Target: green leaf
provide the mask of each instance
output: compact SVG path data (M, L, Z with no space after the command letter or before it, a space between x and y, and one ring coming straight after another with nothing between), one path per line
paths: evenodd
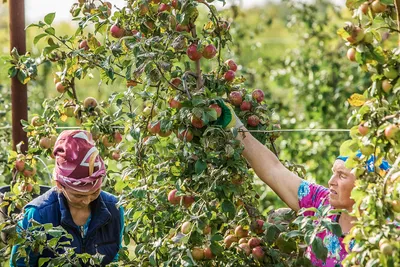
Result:
M346 3L346 7L350 9L354 9L358 8L361 4L365 2L365 0L347 0Z
M37 44L39 40L46 36L48 36L48 34L46 33L42 33L44 34L40 34L36 36L35 37L33 41L34 44Z
M202 173L203 171L207 169L207 164L201 160L197 160L195 164L195 171L197 175L198 173L198 175Z
M219 255L223 253L224 251L224 249L219 243L215 242L211 242L210 248L213 254L218 256Z
M157 257L156 252L156 250L155 250L150 254L149 258L150 264L153 266L157 266L156 255Z
M51 35L55 35L55 29L52 27L45 29L45 32Z
M48 263L46 262L50 261L50 258L40 258L39 257L38 266L39 267L43 266L43 264Z
M52 13L47 14L44 18L44 22L49 25L51 25L54 20L55 16L56 13L54 12Z
M358 147L357 142L353 140L348 140L344 142L343 143L340 148L340 155L343 156L350 156L357 152Z
M323 244L323 243L322 239L318 238L315 238L312 243L312 250L318 259L319 259L325 262L327 257L328 250L327 249Z
M222 211L226 213L228 213L230 219L232 219L234 218L236 213L236 209L234 205L231 201L225 200L222 203Z

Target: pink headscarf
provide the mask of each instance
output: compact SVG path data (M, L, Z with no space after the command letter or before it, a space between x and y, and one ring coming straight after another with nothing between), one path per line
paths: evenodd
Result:
M99 152L95 146L91 133L83 130L70 130L64 131L58 137L54 147L53 154L55 156L56 162L54 170L54 179L64 186L80 192L94 191L100 188L102 183L102 179L106 173L104 162L99 155Z

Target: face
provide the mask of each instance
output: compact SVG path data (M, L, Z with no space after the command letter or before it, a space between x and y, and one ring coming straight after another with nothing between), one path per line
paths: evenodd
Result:
M350 199L352 189L354 188L356 179L355 175L351 174L350 170L345 167L345 162L341 160L336 160L333 166L332 171L333 173L328 183L330 192L329 197L330 203L334 208L339 209L346 209L351 211L355 200Z
M81 192L59 185L58 187L62 192L66 198L70 207L79 208L77 209L87 208L91 202L98 198L99 194L100 194L101 190L100 188L96 190L87 192Z

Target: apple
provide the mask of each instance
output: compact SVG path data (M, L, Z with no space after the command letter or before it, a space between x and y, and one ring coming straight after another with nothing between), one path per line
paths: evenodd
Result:
M39 116L34 116L33 118L32 116L31 123L32 125L36 127L38 127L44 125L44 123Z
M253 115L249 116L247 120L247 124L253 127L256 127L260 122L260 120L258 116L256 115Z
M364 126L364 124L360 124L358 127L358 130L361 135L364 136L367 134L368 134L369 130L369 127Z
M235 72L231 70L228 70L224 75L224 79L229 82L233 81L235 78Z
M26 192L32 192L33 188L32 184L28 183L23 183L25 184L21 184L19 188L21 190L19 191Z
M393 86L388 79L386 79L382 81L382 88L384 92L389 93Z
M98 106L97 101L95 98L91 97L87 97L87 99L86 97L83 103L85 109L93 108L93 109Z
M244 243L248 244L248 242L249 238L247 237L243 237L242 239L241 237L238 243L240 244Z
M384 76L389 79L394 79L398 77L398 71L395 67L391 66L384 69Z
M381 3L379 0L376 0L372 2L371 7L372 11L375 13L380 13L385 12L387 7L386 5Z
M57 84L56 82L56 89L59 93L63 93L65 92L65 88L66 88L63 84L62 82L58 82Z
M242 94L238 91L232 91L229 96L229 99L231 103L235 106L240 106L242 102Z
M252 105L250 101L243 101L241 105L240 104L240 108L242 111L246 111L251 110Z
M20 154L19 156L18 154L17 159L15 163L15 168L16 168L18 172L23 172L25 168L25 164L24 157L22 154L20 158Z
M217 50L215 46L212 44L208 44L210 45L207 45L204 49L202 54L204 58L208 59L212 59L217 54Z
M249 245L245 243L240 243L238 247L238 251L244 252L243 253L247 256L249 256L251 252L251 249Z
M33 177L36 173L36 168L34 167L27 167L29 168L25 168L23 171L23 175L26 177Z
M254 233L258 234L262 234L264 232L263 228L264 222L263 220L257 219L257 220L253 222L251 228Z
M393 200L391 204L392 204L392 208L394 212L399 213L400 213L400 201L398 200Z
M195 202L195 198L192 196L184 196L183 199L183 205L187 208L188 208Z
M209 248L211 247L206 247L204 250L204 258L207 259L212 259L216 256L211 252L213 251Z
M42 137L39 142L39 146L43 149L49 149L51 146L51 141L49 137Z
M159 5L158 12L160 13L165 11L169 11L171 10L171 6L167 5L169 4L162 3Z
M229 70L231 70L235 72L237 71L237 65L234 60L230 59L226 61L225 60L225 64L228 66Z
M112 37L116 38L120 38L124 36L125 29L121 28L116 24L115 24L111 26L110 31Z
M173 98L170 98L168 102L170 107L172 108L179 109L182 107L182 104L177 100Z
M365 43L372 44L374 40L374 36L372 32L364 32L365 36L364 35L363 42Z
M183 197L177 196L176 195L177 189L174 189L170 191L168 195L168 200L171 204L175 205L179 204L182 198Z
M368 12L369 7L369 3L368 2L364 2L364 3L359 6L361 7L359 7L361 11L363 14L367 14Z
M238 238L234 235L229 235L225 237L224 241L226 248L230 248L232 244L232 243L237 242L238 242Z
M393 254L393 249L392 245L388 242L387 242L380 244L380 250L384 255L389 256Z
M356 49L354 48L350 48L349 50L348 48L347 55L346 53L348 59L351 61L354 61L352 62L356 61L356 57L355 59L356 53Z
M193 61L197 61L201 59L202 55L202 53L200 53L197 49L197 45L193 43L193 44L190 45L187 50L187 54L189 58Z
M248 244L251 247L249 248L253 248L259 246L260 246L261 242L261 240L259 238L253 237L249 239Z
M217 104L213 104L209 105L209 107L210 108L214 109L217 113L217 118L219 118L221 116L222 112L222 108Z
M192 141L193 137L193 134L190 129L185 129L187 130L184 130L178 133L178 138L181 140L188 142Z
M350 36L347 38L347 42L348 41L352 44L358 43L358 42L362 41L365 35L363 29L357 26L353 26L355 27L352 27L350 33L349 31Z
M255 100L259 103L263 101L264 99L264 93L263 91L259 89L255 89L252 93L252 98Z
M184 222L181 227L181 232L186 235L187 234L191 231L192 224L190 223L192 222L187 222L189 221L185 222Z
M79 47L80 49L89 50L89 48L87 40L83 40L79 43Z
M112 154L112 158L117 161L119 160L121 156L119 151L117 150L118 151L114 151Z
M142 17L146 16L149 11L149 8L147 4L141 4L139 7L139 13L141 17L142 15Z
M126 85L128 87L132 86L133 87L137 85L137 82L133 80L127 80Z
M160 131L160 121L156 121L158 122L149 122L147 128L149 132L149 133L154 134L158 134Z
M160 131L158 134L160 137L167 137L171 135L169 134L173 133L169 130L167 131L163 131L161 128Z
M196 247L192 249L191 253L194 260L200 260L204 259L204 250L201 248Z
M114 144L113 142L109 140L109 136L108 135L104 135L102 138L102 142L105 147L110 147L114 145Z
M247 237L248 235L248 230L245 229L241 226L237 226L235 229L235 235L239 238Z
M392 125L387 126L385 129L384 133L386 137L386 138L390 140L391 139L395 136L399 129L396 125L390 124Z
M177 24L175 28L176 31L179 32L184 32L182 31L190 32L190 29L187 25Z
M208 225L206 225L203 230L203 234L206 235L210 234L211 232L211 227Z
M172 84L176 87L178 87L182 84L182 80L179 78L174 78L169 82Z
M121 142L122 142L123 137L122 137L121 133L120 133L117 131L116 131L113 136L114 136L114 140L117 144Z
M252 249L252 254L254 258L260 261L263 259L265 254L262 247L260 246L258 246Z
M179 5L179 0L173 0L171 1L171 5L174 9L178 9Z
M153 109L151 106L146 106L143 111L143 115L147 117L148 116L151 114L152 117L156 116L158 113L157 109L154 105Z
M191 121L192 125L196 128L200 129L204 127L204 121L203 123L202 119L198 118L193 115L192 114Z

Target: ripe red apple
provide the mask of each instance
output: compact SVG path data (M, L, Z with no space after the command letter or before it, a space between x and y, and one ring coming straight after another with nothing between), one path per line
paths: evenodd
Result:
M238 250L239 251L243 252L245 255L249 256L251 252L251 249L249 245L245 243L240 243L238 247L239 247Z
M364 2L364 3L359 6L361 7L359 7L361 11L363 14L367 14L368 12L369 7L369 3L368 2Z
M171 1L171 5L174 9L178 9L179 5L179 0L173 0Z
M102 138L102 142L105 147L110 147L114 145L115 144L111 141L110 140L108 135L104 135Z
M91 97L86 97L83 103L83 104L85 108L86 109L90 108L94 108L97 107L97 100L95 98Z
M358 127L358 130L361 135L364 136L367 134L368 134L369 130L369 127L364 126L364 124L360 124Z
M202 55L203 54L198 51L197 50L197 45L193 43L193 44L190 45L187 50L187 54L189 58L193 61L197 61L201 59Z
M263 259L265 254L261 246L258 246L252 249L252 254L254 258L260 261Z
M204 258L207 259L212 259L216 256L211 252L213 251L209 248L211 247L208 247L204 248Z
M193 115L192 114L191 121L191 122L194 127L199 129L204 127L204 121L203 123L202 119L198 118Z
M229 82L233 81L235 78L235 72L231 70L228 70L224 75L224 79Z
M181 140L188 142L192 141L193 137L193 134L190 129L185 129L187 130L180 131L178 134L178 138Z
M347 55L346 53L348 59L351 61L354 61L352 62L356 61L356 57L355 59L356 53L356 49L354 48L350 48L349 50L348 48Z
M362 41L365 35L364 30L357 26L353 26L355 27L352 27L349 33L350 35L347 39L350 43L354 44L359 42Z
M242 94L238 91L232 91L229 96L229 99L231 103L235 106L240 106L242 102Z
M235 242L238 242L238 238L234 235L229 235L225 237L224 241L226 248L230 248L231 244Z
M175 205L180 204L180 202L182 198L183 197L177 196L176 195L177 189L174 189L170 191L168 195L168 200L171 204Z
M380 13L385 12L387 7L386 5L381 3L379 0L376 0L372 2L371 7L372 11L375 13Z
M261 242L261 240L259 238L253 237L248 241L248 246L249 244L250 248L254 248L255 247L260 246Z
M19 188L21 190L19 191L26 192L32 192L33 188L32 184L28 183L25 183L21 184Z
M51 141L49 137L42 137L39 142L39 146L43 149L49 149L51 146Z
M235 235L239 238L247 237L248 235L248 233L249 231L245 229L241 226L237 226L235 229Z
M182 84L182 80L179 78L174 78L170 81L171 83L172 84L176 87L178 87Z
M253 232L257 234L261 234L263 233L263 229L264 221L259 219L258 219L252 223L251 228Z
M125 29L121 28L116 24L115 24L111 26L110 31L112 37L116 38L120 38L124 36Z
M213 58L217 54L217 50L215 46L212 44L208 44L210 45L207 45L204 49L202 54L204 58L209 59Z
M36 173L36 169L35 167L31 167L29 168L25 168L23 172L23 175L26 177L33 177Z
M390 125L385 128L385 132L384 132L387 139L389 139L389 140L393 138L399 130L399 129L396 125L392 124Z
M64 93L65 91L65 87L62 82L58 82L56 85L56 90L60 93Z
M256 115L253 115L249 116L247 120L247 124L253 127L255 127L259 124L260 120L258 116Z
M190 27L189 29L188 25L177 24L175 28L176 31L179 32L184 32L182 31L190 32Z
M119 151L114 151L112 154L112 158L117 161L119 160L121 156Z
M80 49L89 50L89 48L87 40L82 40L79 45L79 47Z
M230 59L226 61L225 60L225 64L229 67L229 69L235 72L237 71L237 65L234 60Z
M160 131L160 121L156 121L158 122L149 122L147 128L149 132L149 133L154 134L158 134Z
M191 230L192 225L191 222L190 222L186 221L188 222L184 222L181 227L181 232L184 234L188 234Z
M166 137L171 136L169 135L173 132L169 130L167 131L163 131L161 128L160 131L158 134L160 137Z
M182 104L177 100L173 98L170 98L169 102L168 100L169 105L171 108L180 109L182 106Z
M162 3L159 5L158 12L160 13L165 11L169 11L171 10L171 6L167 5L169 4Z
M120 134L117 130L114 134L114 140L117 144L121 142L123 138L121 134L121 132Z
M208 225L206 225L203 230L203 234L206 235L210 234L211 232L211 227Z
M248 244L249 237L248 239L248 237L244 237L240 239L238 243L240 244L244 243Z
M386 79L382 81L382 89L385 91L383 92L389 93L393 86L388 79Z
M217 118L219 118L221 116L222 112L222 111L221 107L217 104L212 104L208 106L210 107L208 108L210 108L214 109L217 113Z
M23 157L18 157L17 155L17 159L15 163L15 168L16 168L18 172L23 172L23 171L25 168L25 160L24 162Z
M252 105L250 101L243 101L241 105L240 104L240 108L242 111L246 111L251 110Z
M188 208L195 202L195 198L192 196L184 196L183 199L183 205L187 208Z
M252 93L252 98L255 100L259 103L263 101L264 99L264 93L263 91L259 89L255 89Z
M193 259L197 261L200 260L204 259L204 250L201 248L196 247L194 248L193 248L191 252Z

